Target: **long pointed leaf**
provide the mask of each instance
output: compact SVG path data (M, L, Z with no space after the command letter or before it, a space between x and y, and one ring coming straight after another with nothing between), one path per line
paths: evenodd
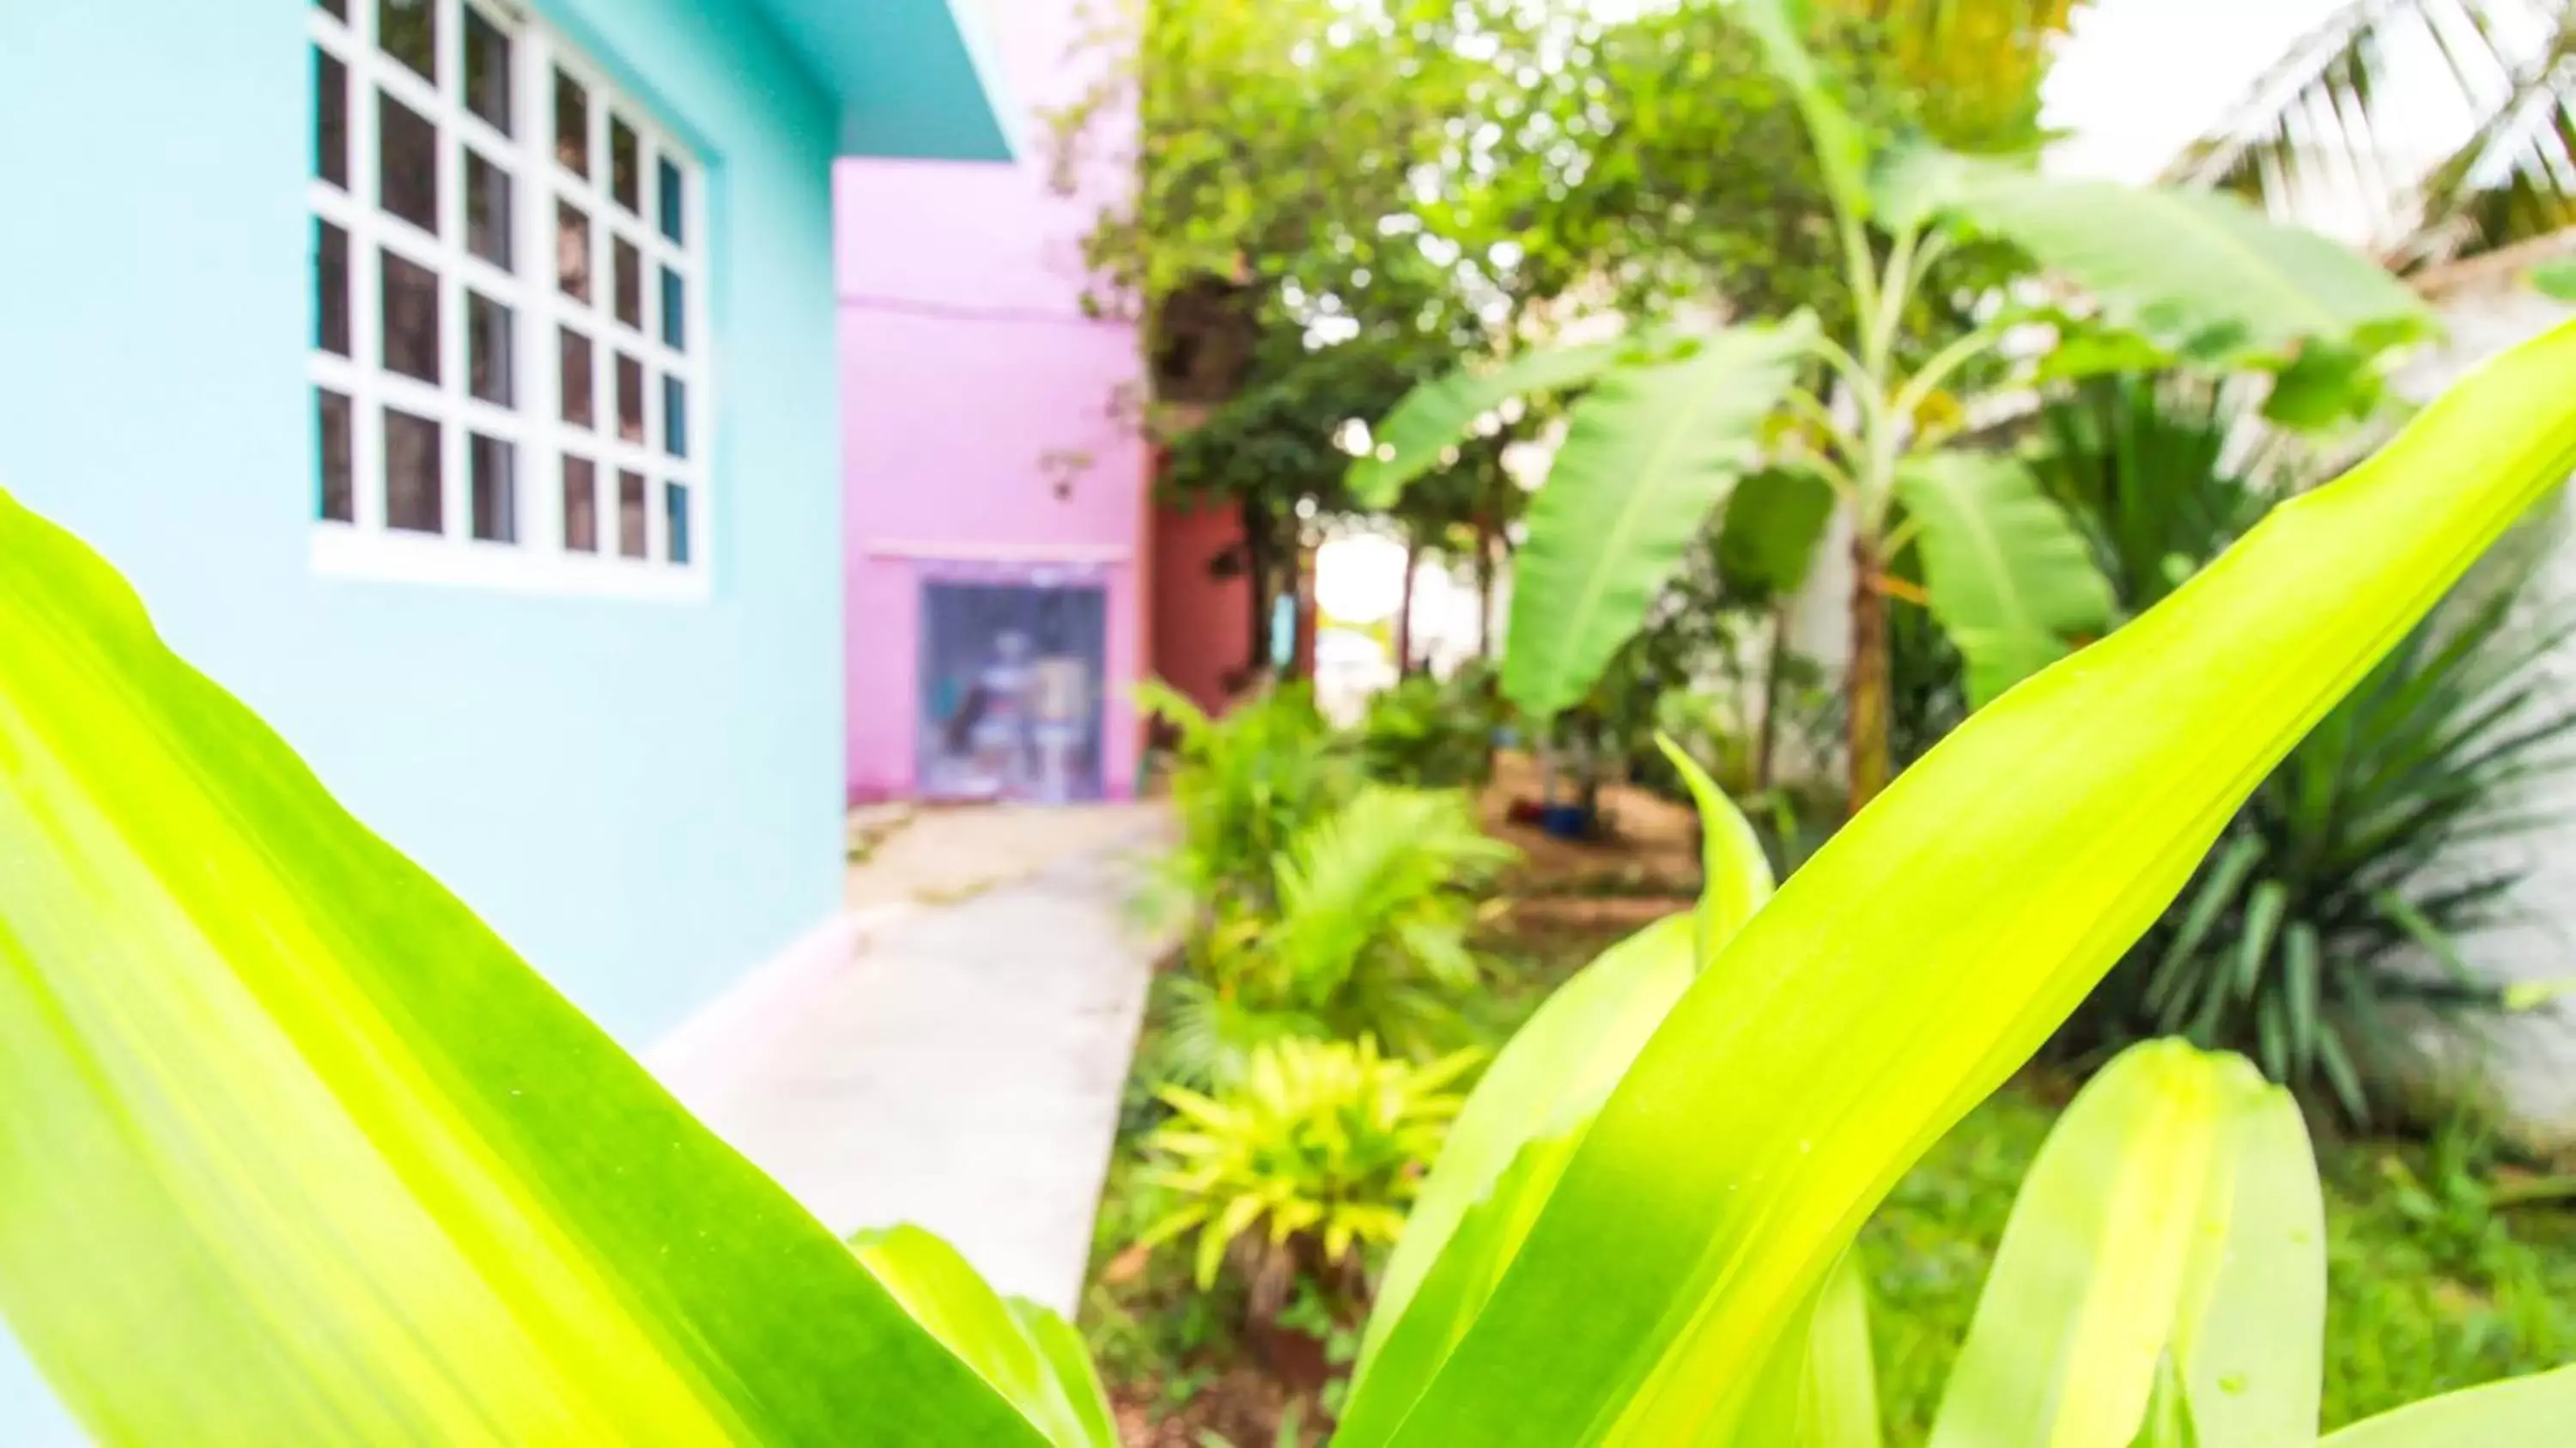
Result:
M1732 17L1755 36L1774 75L1787 87L1805 122L1828 192L1844 214L1856 221L1868 220L1873 202L1870 186L1871 157L1867 137L1849 111L1833 96L1799 33L1805 8L1791 0L1729 0Z
M1698 963L1710 962L1777 889L1771 865L1749 822L1704 769L1668 736L1658 733L1657 746L1682 777L1694 800L1702 826L1703 893L1698 908Z
M1970 702L1978 708L2069 651L2071 640L2107 631L2115 605L2109 583L2065 512L2043 494L2027 469L2011 459L1980 454L1940 453L1909 460L1898 471L1898 492L1919 532L1931 609L1967 661Z
M1674 1009L1598 1115L1484 1311L1394 1430L1345 1428L1346 1445L1566 1445L1610 1428L1633 1392L1677 1348L1745 1371L1765 1350L1904 1169L2038 1046L2172 899L2248 792L2512 521L2576 467L2576 328L2508 352L2424 412L2374 460L2276 511L2234 549L2129 627L2028 682L1957 730L1795 874Z
M1739 329L1717 335L1681 361L1614 371L1578 403L1548 479L1530 504L1527 544L1518 552L1510 635L1502 682L1505 693L1532 716L1549 717L1580 700L1635 629L1711 513L1754 459L1757 430L1786 393L1810 324L1802 319L1779 327Z
M1628 344L1614 342L1545 349L1522 354L1500 364L1467 366L1414 388L1377 427L1373 452L1353 463L1345 481L1354 501L1362 508L1383 509L1393 506L1408 483L1438 467L1447 450L1466 439L1478 418L1513 399L1585 385L1617 365L1629 350Z
M795 1201L702 1127L445 890L341 810L297 758L243 706L166 651L130 590L86 548L0 494L0 1101L0 1314L92 1436L103 1443L827 1442L859 1422L900 1443L1038 1444L1038 1434L930 1335Z

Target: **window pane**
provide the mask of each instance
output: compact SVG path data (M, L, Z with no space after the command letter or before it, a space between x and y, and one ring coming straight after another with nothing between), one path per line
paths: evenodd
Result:
M585 214L568 204L558 201L558 276L560 289L567 295L584 302L590 301L591 250L589 224Z
M349 153L348 119L349 103L349 82L347 68L340 60L318 47L314 48L316 96L315 174L322 180L345 190L348 185Z
M435 235L438 231L437 132L433 124L389 96L379 93L380 206L385 210Z
M558 162L575 174L586 178L590 173L589 154L588 96L584 88L558 70L555 77L554 117L555 149Z
M439 423L388 407L384 413L386 476L386 520L391 528L434 533L442 531L442 437Z
M641 214L640 146L635 131L612 113L609 123L610 164L610 188L613 201L633 214Z
M594 426L593 389L593 348L587 338L567 328L560 331L560 413L562 422L586 428Z
M687 564L690 560L690 544L687 487L677 482L668 482L665 486L667 552L669 561L675 564Z
M470 291L467 300L469 390L474 397L506 408L515 404L515 378L514 319L510 308Z
M673 458L688 457L688 415L685 383L677 376L666 375L663 379L665 451Z
M464 11L464 36L465 98L468 109L501 132L509 135L514 121L511 88L511 43L509 37L470 5Z
M657 175L658 206L660 227L666 238L676 244L683 243L684 180L681 172L675 163L667 157L658 158Z
M570 552L598 552L598 509L596 467L588 460L567 456L562 459L564 546Z
M616 382L619 436L625 441L640 445L646 442L644 370L639 360L621 355L616 358Z
M464 177L466 196L468 249L476 256L506 271L513 267L512 240L513 183L510 174L470 149L466 150Z
M315 261L317 312L316 346L344 357L352 353L349 263L349 237L343 229L327 221L317 220L317 251Z
M324 389L318 389L319 516L323 519L344 522L354 521L353 411L350 397Z
M622 238L613 241L613 283L615 311L618 321L641 332L643 325L643 268L641 255L637 247Z
M510 544L517 541L517 504L515 480L515 448L507 441L469 433L469 474L473 538Z
M436 79L435 9L433 0L378 0L378 39L382 50L433 83Z
M435 274L388 251L381 251L383 366L392 371L433 384L440 382L440 344L439 283Z
M619 477L619 551L623 556L645 558L648 550L646 480L640 473L620 472Z
M675 350L686 351L686 300L683 279L677 272L667 266L661 269L661 331L664 342Z

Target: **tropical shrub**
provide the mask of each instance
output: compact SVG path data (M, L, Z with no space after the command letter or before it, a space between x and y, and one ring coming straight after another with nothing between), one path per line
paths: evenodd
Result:
M2269 775L2238 812L2193 881L2069 1025L2067 1046L2104 1052L2128 1040L2171 1034L2249 1055L2271 1079L2334 1102L2356 1121L2387 1113L2380 1094L2405 1057L2399 1005L2497 1009L2503 993L2460 968L2459 940L2503 920L2507 894L2525 871L2495 848L2551 818L2530 806L2536 787L2568 767L2576 702L2553 690L2544 663L2576 627L2567 607L2533 582L2534 545L2548 540L2527 528L2420 625ZM2152 606L2298 487L2300 468L2265 443L2251 405L2221 388L2173 377L2093 379L2041 410L2034 472L2084 533L2125 611Z
M1165 1027L1152 1049L1155 1074L1193 1085L1236 1080L1255 1046L1286 1037L1378 1037L1405 1055L1424 1056L1446 1048L1459 1033L1453 1003L1480 980L1480 966L1467 941L1479 909L1475 892L1514 857L1514 850L1483 833L1470 800L1457 791L1419 791L1369 783L1344 805L1297 834L1275 860L1276 911L1224 913L1184 951L1186 970L1163 983Z
M1446 679L1419 672L1370 697L1360 728L1359 753L1369 776L1386 782L1425 788L1481 788L1491 777L1495 734L1503 719L1491 671L1480 663L1470 663Z
M1311 690L1301 683L1272 688L1213 718L1159 680L1138 685L1139 708L1170 725L1177 734L1170 790L1181 833L1180 846L1164 860L1160 884L1168 895L1212 915L1276 909L1278 894L1275 866L1296 836L1340 805L1358 783L1348 744L1314 706Z
M1357 1298L1365 1253L1391 1247L1401 1229L1405 1210L1462 1099L1453 1085L1482 1058L1470 1049L1422 1066L1381 1055L1373 1039L1352 1042L1287 1039L1257 1048L1240 1083L1214 1097L1171 1086L1160 1093L1176 1114L1144 1143L1155 1164L1141 1179L1172 1194L1178 1203L1138 1239L1147 1248L1194 1235L1193 1269L1200 1288L1211 1287L1230 1257L1246 1282L1254 1318L1276 1319L1299 1277L1323 1282Z
M1856 320L1850 336L1829 336L1809 312L1692 337L1649 329L1622 341L1528 351L1498 366L1471 367L1417 387L1376 428L1377 447L1349 475L1354 499L1383 507L1449 457L1485 416L1514 398L1582 389L1518 553L1503 689L1529 719L1543 720L1581 701L1713 516L1763 535L1762 553L1810 556L1844 517L1854 565L1845 719L1851 807L1870 800L1891 776L1890 577L1909 548L1919 560L1927 608L1963 658L1969 703L1979 705L2111 626L2112 594L2066 518L2014 457L1953 445L1978 409L1952 391L2005 378L2006 336L2035 321L2062 320L2073 346L2043 364L2047 372L2176 367L2271 374L2276 411L2308 421L2336 418L2375 399L2377 358L2431 329L2424 304L2373 264L2316 235L2273 224L2232 198L2046 179L2024 165L1957 155L1920 141L1878 148L1804 47L1797 7L1782 0L1736 0L1725 12L1756 38L1802 114L1821 168L1849 284L1830 311ZM1907 325L1948 290L1940 265L1987 241L2006 243L2085 296L2081 321L1988 298L1984 320L1962 335L1912 348ZM1784 473L1822 477L1837 503L1823 510L1778 510L1746 478Z
M1032 1418L988 1360L708 1133L449 895L342 811L271 731L165 649L130 590L85 547L0 497L0 1100L0 1312L94 1437L110 1443L520 1440L1011 1445L1098 1441L1096 1419L1058 1435ZM1698 915L1653 928L1578 976L1514 1037L1461 1109L1389 1262L1338 1443L1426 1445L1801 1443L1817 1328L1846 1318L1833 1275L1861 1222L1911 1161L2033 1052L2179 891L2247 794L2514 521L2576 468L2576 328L2513 351L2435 404L2370 463L2281 509L2161 605L1972 716L1775 893L1740 818L1708 809L1711 889ZM2143 1352L2116 1309L2014 1345L2049 1384L2042 1421L1998 1416L2006 1442L2120 1446L2186 1421L2202 1448L2314 1440L2284 1309L2305 1300L2298 1252L2208 1254L2154 1225L2075 1265L2074 1282L2180 1303ZM2425 1403L2337 1434L2335 1448L2555 1444L2576 1414L2576 1372L2562 1371ZM2123 1173L2111 1221L2209 1213L2220 1148L2278 1116L2230 1114L2193 1171ZM2264 1192L2232 1194L2226 1230L2266 1241L2277 1208ZM2166 1151L2162 1126L2125 1146Z

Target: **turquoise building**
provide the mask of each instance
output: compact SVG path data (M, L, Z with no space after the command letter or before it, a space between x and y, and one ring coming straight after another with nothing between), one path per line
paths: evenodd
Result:
M632 1046L648 1044L837 907L843 863L842 543L832 177L841 156L1007 161L1013 125L989 84L975 19L928 0L129 0L8 5L0 26L0 486L84 536L130 577L175 646L273 721L355 811L451 884L579 1003ZM72 1433L16 1354L0 1344L0 1443L70 1442Z

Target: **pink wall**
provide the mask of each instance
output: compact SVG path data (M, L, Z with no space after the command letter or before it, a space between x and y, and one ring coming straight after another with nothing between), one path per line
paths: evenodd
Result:
M1080 0L1020 0L995 37L1007 97L1020 107L1018 165L845 160L835 174L845 429L848 785L853 800L911 794L917 724L919 579L944 564L1060 564L1098 571L1106 585L1108 694L1102 780L1116 794L1132 789L1139 738L1128 688L1143 670L1146 450L1130 419L1142 369L1134 327L1084 316L1079 238L1133 164L1127 137L1097 131L1080 200L1055 196L1046 183L1051 143L1040 113L1077 95L1101 66L1096 52L1069 59Z

